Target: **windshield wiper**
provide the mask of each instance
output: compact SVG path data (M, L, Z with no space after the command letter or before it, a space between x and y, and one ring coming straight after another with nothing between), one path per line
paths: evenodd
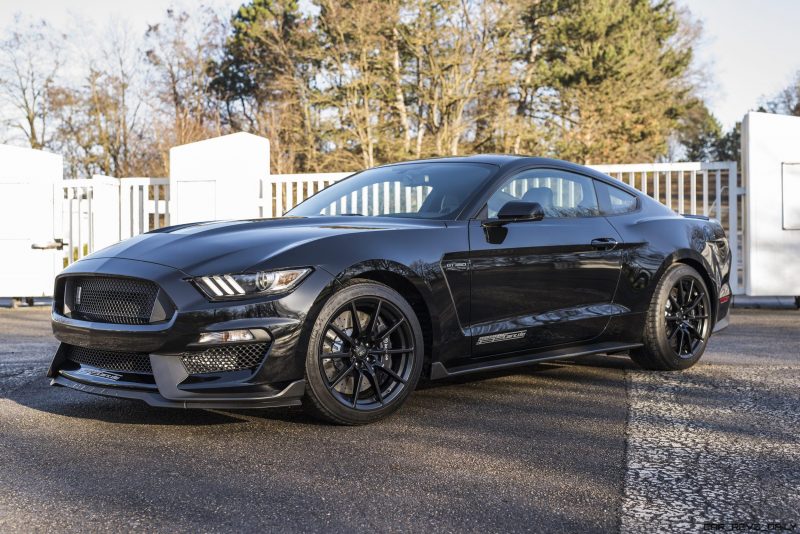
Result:
M359 213L339 213L338 216L364 216L363 214Z

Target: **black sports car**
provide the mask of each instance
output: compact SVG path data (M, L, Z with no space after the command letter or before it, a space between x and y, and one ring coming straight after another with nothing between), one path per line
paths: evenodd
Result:
M687 369L701 357L710 334L728 324L730 252L721 224L703 217L682 216L620 182L588 168L552 159L504 156L477 156L416 161L368 169L328 187L277 219L211 222L173 226L141 235L95 253L65 269L56 279L52 326L61 344L48 371L53 383L96 394L144 400L151 405L204 408L259 408L303 404L318 417L346 425L372 422L398 409L422 377L434 380L486 369L508 368L539 361L599 353L627 353L644 368L662 370Z

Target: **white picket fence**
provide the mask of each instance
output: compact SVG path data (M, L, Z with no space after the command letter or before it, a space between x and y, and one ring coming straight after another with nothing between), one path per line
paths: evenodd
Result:
M65 201L64 216L65 265L109 244L170 224L169 207L169 180L165 178L115 178L97 176L87 180L64 180L61 184ZM738 187L736 162L715 162L709 163L687 162L683 163L598 165L594 168L638 189L680 213L709 216L720 220L729 236L735 269L731 282L733 293L739 294L743 278L741 254L742 235L741 199L744 192ZM317 174L273 175L260 179L260 215L265 218L280 216L310 196L352 173L321 173ZM347 213L349 206L362 206L362 212L377 211L373 203L382 202L407 206L419 205L427 192L422 188L402 190L371 191L365 188L337 206L333 204L329 209L330 213Z
M169 226L169 180L165 178L126 178L120 179L98 175L90 179L64 180L59 185L64 202L62 229L64 233L65 266L99 249L122 240L165 226Z
M346 172L340 173L292 174L272 175L261 180L261 196L260 200L262 217L269 218L280 216L309 197L332 184L352 174Z

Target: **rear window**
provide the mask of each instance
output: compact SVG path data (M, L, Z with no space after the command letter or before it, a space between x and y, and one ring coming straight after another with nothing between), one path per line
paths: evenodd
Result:
M636 210L638 206L638 197L620 189L596 180L596 189L601 205L601 210L603 215L617 215L631 212Z

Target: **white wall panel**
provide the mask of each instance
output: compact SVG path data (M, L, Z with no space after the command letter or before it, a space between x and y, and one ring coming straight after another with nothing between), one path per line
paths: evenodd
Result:
M745 227L745 291L748 296L768 296L800 295L800 223L800 165L800 117L752 112L746 115L742 125L742 150L746 208Z
M246 133L237 133L172 148L170 152L170 190L172 194L170 205L170 224L180 224L207 220L209 216L217 220L256 218L260 216L261 181L269 176L270 151L268 139ZM199 183L206 184L201 186L182 186L182 184Z

